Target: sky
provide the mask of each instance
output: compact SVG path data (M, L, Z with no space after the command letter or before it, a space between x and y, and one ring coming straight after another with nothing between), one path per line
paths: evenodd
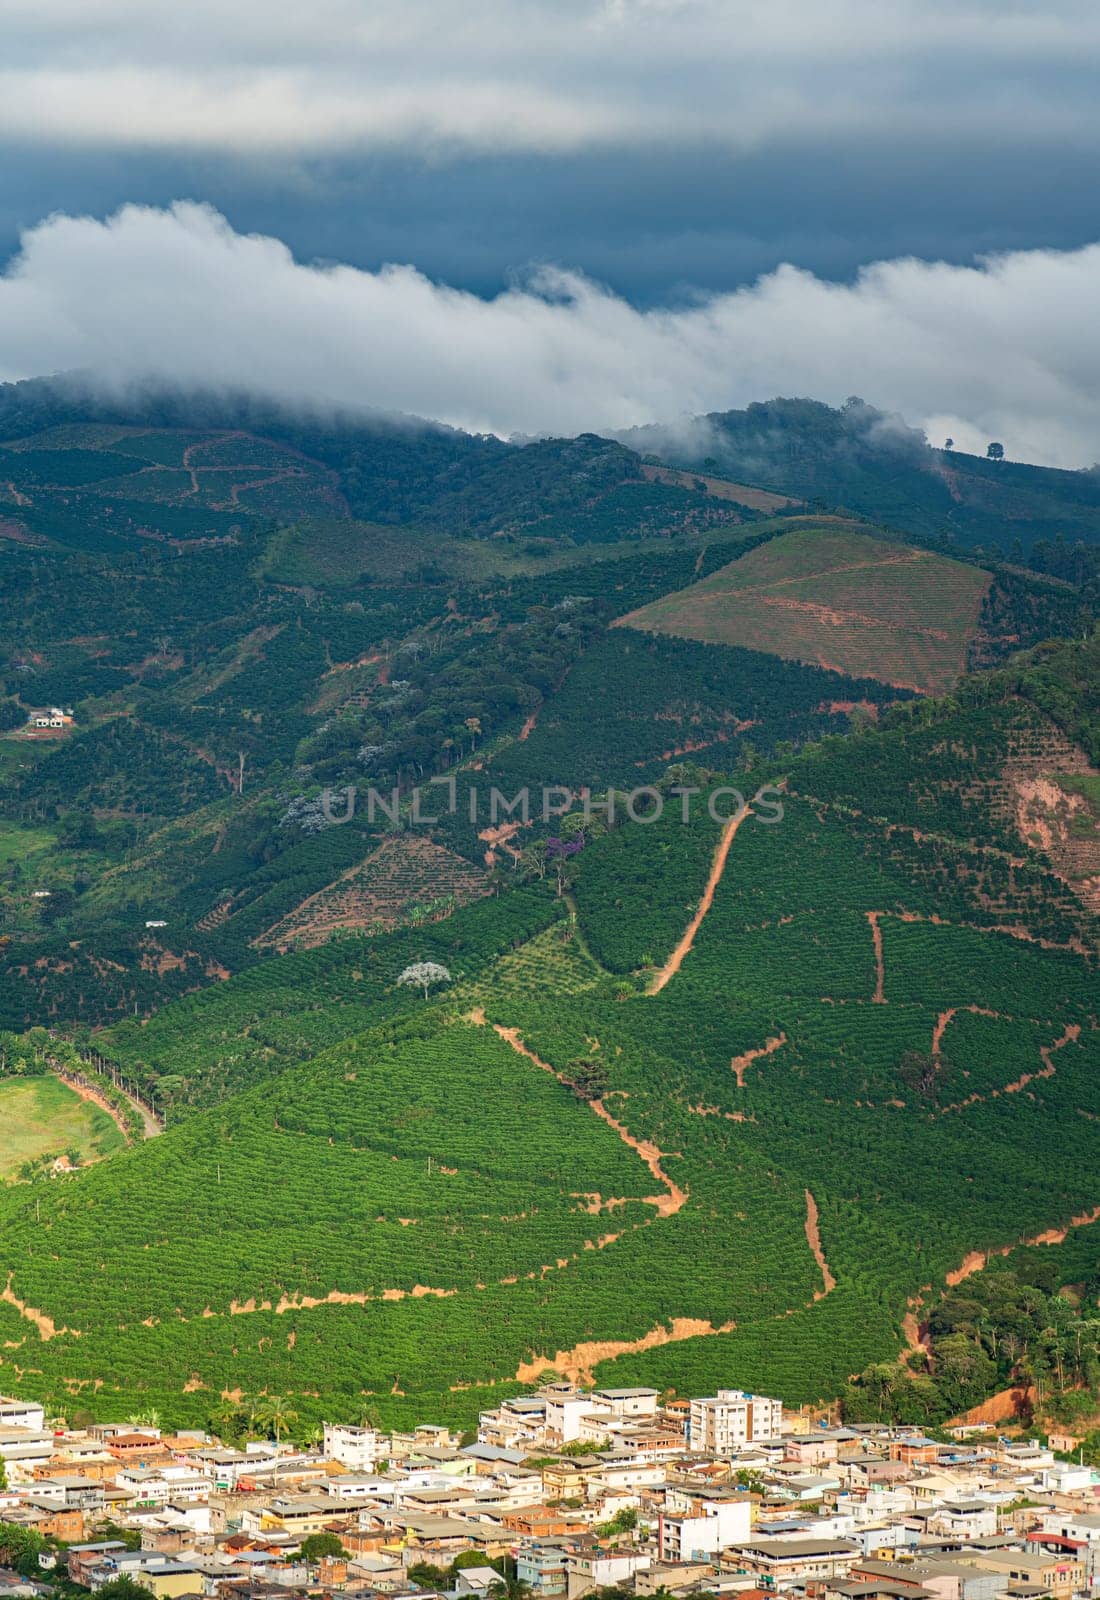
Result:
M197 0L173 9L147 0L0 0L0 263L0 377L78 366L186 377L201 358L222 378L288 396L406 408L495 432L608 428L797 391L836 401L851 392L957 438L1003 437L1009 454L1074 466L1100 458L1097 260L1100 10L1091 0L321 0Z

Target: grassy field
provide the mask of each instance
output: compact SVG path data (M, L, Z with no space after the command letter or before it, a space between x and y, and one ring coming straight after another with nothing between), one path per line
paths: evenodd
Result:
M975 631L982 600L991 578L981 569L860 533L823 526L798 529L752 551L689 588L663 598L620 619L618 626L749 648L925 692L941 693L950 688L964 668L967 642Z
M709 495L757 510L772 513L780 512L799 503L787 496L773 493L763 489L711 476L659 466L647 465L642 468L643 474L649 481L656 481L679 487L700 489Z
M82 1161L98 1159L122 1147L124 1138L114 1121L99 1107L82 1100L73 1090L53 1076L0 1081L0 1124L5 1132L0 1147L0 1182L12 1179L24 1163L45 1155L58 1155L71 1150L79 1151Z
M54 841L52 833L47 829L21 826L12 822L0 822L0 869L25 860L48 849Z

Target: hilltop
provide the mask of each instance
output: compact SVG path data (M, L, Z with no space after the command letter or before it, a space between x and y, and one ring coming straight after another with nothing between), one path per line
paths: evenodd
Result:
M842 507L913 536L983 546L1018 559L1046 541L1094 545L1100 535L1100 473L1095 469L1073 472L1004 459L990 459L931 445L923 433L855 397L839 409L805 398L777 399L699 418L693 426L637 428L621 435L624 443L672 466L716 473L831 510Z

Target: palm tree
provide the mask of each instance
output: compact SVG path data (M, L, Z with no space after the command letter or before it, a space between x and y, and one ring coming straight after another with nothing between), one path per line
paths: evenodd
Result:
M253 1412L254 1421L260 1426L271 1429L275 1434L276 1449L273 1482L276 1487L279 1459L279 1450L283 1431L298 1421L298 1413L288 1407L283 1397L273 1396L263 1396Z
M489 1600L533 1600L533 1591L530 1585L519 1579L514 1570L511 1575L506 1574L490 1586L487 1592Z
M223 1401L210 1415L208 1422L211 1431L224 1441L232 1441L239 1438L242 1420L241 1406L231 1401Z

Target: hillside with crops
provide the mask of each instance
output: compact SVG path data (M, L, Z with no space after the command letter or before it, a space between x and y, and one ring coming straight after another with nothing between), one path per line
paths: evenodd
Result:
M392 1421L469 1418L544 1374L700 1392L732 1379L795 1404L843 1399L854 1417L890 1403L931 1424L982 1394L940 1383L931 1349L962 1313L948 1293L963 1262L1072 1262L1095 1250L1100 876L1100 663L1096 542L1036 539L1023 553L900 522L862 454L859 505L823 505L810 485L730 459L704 466L590 435L518 445L395 420L306 422L223 399L108 402L33 383L0 388L0 1088L19 1141L0 1178L0 1389L127 1416L137 1397L177 1424L202 1425L235 1396L279 1391L310 1421L371 1407ZM1072 531L1090 504L1084 482L1060 501Z
M968 648L976 634L991 575L980 568L827 523L790 532L745 555L690 588L653 602L619 620L621 626L722 644L753 648L853 676L875 678L888 684L925 693L945 692L965 669Z
M145 1030L120 1027L98 1038L103 1055L132 1060L146 1032L149 1082L185 1079L208 1054L214 1029L265 1055L261 1083L233 1094L201 1078L163 1135L41 1195L16 1185L0 1206L0 1249L10 1267L3 1309L5 1383L62 1398L106 1377L98 1402L138 1390L171 1415L201 1421L226 1393L274 1384L308 1409L366 1398L397 1418L425 1408L457 1418L551 1370L582 1381L658 1383L697 1393L731 1371L793 1403L835 1398L853 1373L904 1354L923 1299L968 1257L1086 1230L1100 1214L1095 1184L1097 926L1086 884L1019 831L1019 792L1031 767L1066 764L1066 735L1006 674L943 702L907 702L855 736L830 737L745 775L746 804L726 821L681 816L675 769L660 785L661 817L591 827L559 896L551 872L524 891L525 915L502 920L514 889L443 922L462 954L427 998L399 985L406 955L446 954L439 935L390 934L277 958L288 997L313 992L328 1039L292 1015L280 1040L278 986L262 989L263 968L169 1007ZM646 864L666 856L675 870L652 874Z

